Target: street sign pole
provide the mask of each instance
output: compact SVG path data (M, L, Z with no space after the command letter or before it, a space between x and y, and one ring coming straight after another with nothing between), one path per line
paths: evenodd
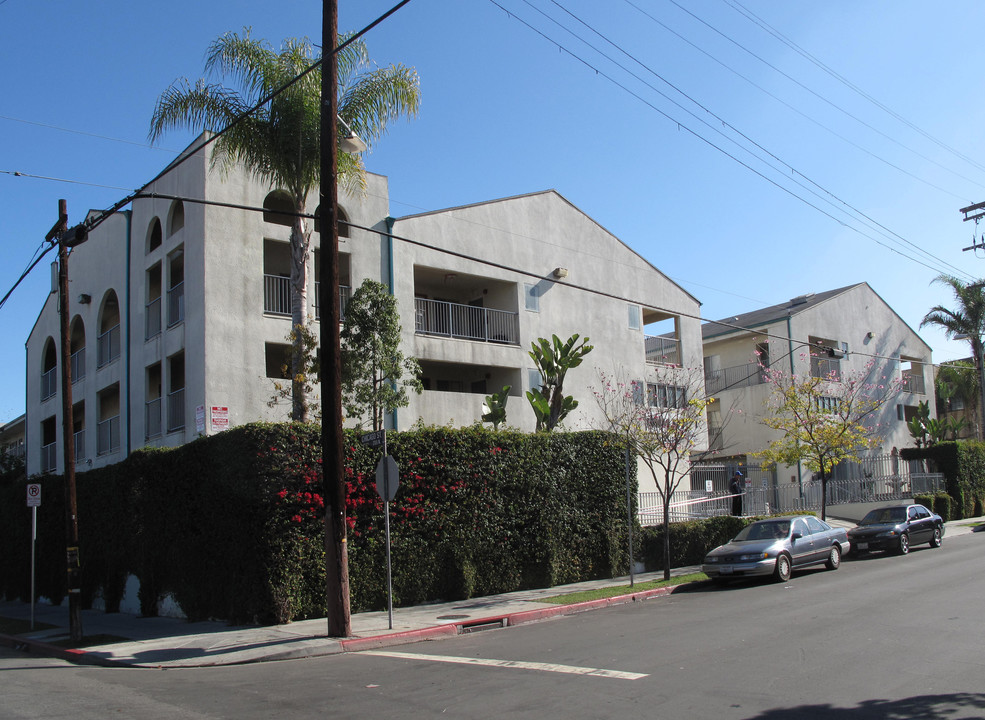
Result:
M31 483L27 485L27 504L31 509L32 513L31 528L31 557L30 580L30 629L33 630L35 625L35 582L36 560L37 516L37 510L40 505L41 499L41 485L36 483Z

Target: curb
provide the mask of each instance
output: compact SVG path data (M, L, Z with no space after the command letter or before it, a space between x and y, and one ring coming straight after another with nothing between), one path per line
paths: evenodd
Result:
M76 664L85 665L93 665L107 667L132 667L132 665L97 655L86 650L66 648L48 643L22 637L0 634L0 645L35 655L60 659Z

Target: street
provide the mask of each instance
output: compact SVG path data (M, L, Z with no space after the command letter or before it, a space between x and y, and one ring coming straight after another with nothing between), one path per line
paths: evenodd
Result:
M915 547L907 557L878 554L845 561L839 570L812 569L796 573L787 584L740 582L721 589L704 584L667 597L509 629L485 631L452 639L314 659L226 667L179 670L81 668L0 648L0 718L271 718L431 718L598 718L617 717L676 718L952 718L985 717L985 657L980 619L985 582L984 534L945 538L943 550Z

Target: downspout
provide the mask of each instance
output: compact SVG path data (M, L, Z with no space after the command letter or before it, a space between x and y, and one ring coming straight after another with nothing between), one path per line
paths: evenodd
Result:
M131 286L132 210L123 210L126 220L126 305L125 309L126 321L126 336L125 341L126 353L125 376L124 380L125 388L126 416L127 420L125 453L124 458L129 457L131 448L131 432L132 428L131 415Z
M387 283L391 295L394 295L394 274L393 251L393 237L392 233L395 220L393 217L388 215L385 219L387 233L386 237L387 247ZM397 410L395 407L391 412L391 422L393 431L397 429L398 415Z
M792 341L791 314L788 312L786 320L788 335L788 354L790 365L791 376L795 375L795 370L793 354L794 348ZM801 460L798 460L797 465L798 486L800 497L803 498L803 490L802 469Z

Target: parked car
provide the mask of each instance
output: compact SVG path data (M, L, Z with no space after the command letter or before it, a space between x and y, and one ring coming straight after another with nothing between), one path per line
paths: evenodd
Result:
M834 528L813 516L788 516L757 521L745 527L728 543L711 550L705 558L701 571L718 583L737 578L772 575L780 583L789 580L793 569L824 563L831 570L839 568L843 552L850 550L845 528Z
M907 554L912 545L927 542L933 549L941 546L945 530L943 519L920 504L901 503L875 509L866 514L856 527L847 532L853 554L875 550L886 550L895 551L901 554Z

